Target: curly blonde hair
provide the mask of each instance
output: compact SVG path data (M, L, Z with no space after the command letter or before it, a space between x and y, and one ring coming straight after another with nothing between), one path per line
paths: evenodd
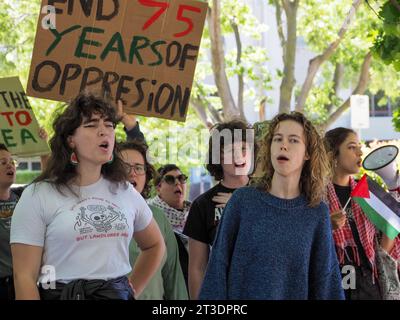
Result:
M274 170L271 159L271 145L274 133L280 122L290 120L298 123L303 127L305 140L306 152L311 158L305 162L302 171L300 179L300 192L304 194L310 207L315 207L319 205L321 201L326 200L326 187L330 179L330 167L327 155L322 138L316 129L312 124L302 113L296 112L290 113L283 113L279 114L272 119L270 123L267 131L261 139L260 148L258 155L259 172L261 173L260 178L254 178L252 183L262 190L270 190L272 179L274 174Z

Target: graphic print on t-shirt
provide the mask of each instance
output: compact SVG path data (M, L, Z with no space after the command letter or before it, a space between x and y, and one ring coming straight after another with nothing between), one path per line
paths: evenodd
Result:
M11 225L11 217L13 213L15 207L19 198L18 196L11 192L11 196L9 200L4 201L0 201L0 224L3 224L6 229L10 231Z
M93 204L83 205L82 202L78 209L79 211L76 218L76 222L74 228L77 232L78 230L80 234L85 234L95 232L102 233L106 233L112 229L113 229L113 232L118 231L126 232L129 227L127 220L125 216L116 206L111 204L112 203L106 204L110 201L96 198L97 201L101 200L105 204Z
M216 206L215 210L215 214L214 223L215 226L218 226L220 220L222 216L223 208L217 208Z
M8 202L2 202L0 205L0 218L4 219L7 218L11 217L13 213L14 207L15 209L16 202L12 201Z

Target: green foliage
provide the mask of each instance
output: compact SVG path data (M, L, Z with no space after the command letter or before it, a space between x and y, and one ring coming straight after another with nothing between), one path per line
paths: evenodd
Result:
M28 184L34 180L35 178L39 176L41 172L39 171L18 171L17 169L16 180L16 184Z
M265 92L272 89L271 84L272 78L271 73L265 65L268 60L268 50L260 46L259 42L262 33L269 28L259 22L253 14L249 5L244 0L221 0L221 26L224 38L226 43L235 43L233 24L238 26L243 47L242 48L241 62L237 64L237 50L236 46L228 45L224 46L225 54L225 66L227 75L230 80L236 81L238 75L243 75L245 86L244 98L247 105L257 105L264 97ZM217 93L218 93L217 87L213 84L206 84L205 80L210 78L212 74L212 70L210 58L210 42L208 26L206 23L202 39L200 53L197 64L195 79L195 88L192 95L201 99L206 99L217 109L221 109L222 105ZM232 91L235 100L237 101L237 94ZM250 43L250 45L243 45L246 43ZM201 90L197 90L200 86Z
M386 75L380 79L385 85L384 89L386 94L389 96L397 98L399 95L399 90L400 82L397 75L400 70L400 11L394 4L387 0L381 7L379 15L383 21L375 40L373 48L373 52L375 57L380 59L388 68L391 68L391 72L386 73ZM392 122L396 131L400 131L400 108L394 109ZM386 103L384 101L379 101L378 105ZM377 88L372 88L372 90L378 91ZM400 5L400 1L396 0L399 5Z
M0 2L0 77L19 76L23 85L27 83L33 46L41 0L24 0L14 1L6 0ZM189 111L188 118L185 124L160 119L152 118L139 117L142 129L146 136L147 141L151 144L156 141L156 137L163 137L168 130L172 128L177 128L180 133L179 137L175 137L180 148L186 143L190 142L186 134L193 134L193 130L199 130L204 128L202 124L193 111ZM57 113L64 107L64 103L41 99L29 98L32 107L40 125L44 126L48 132L49 136L53 134L51 125ZM185 159L178 159L178 163L186 173L190 166L199 165L204 162L202 158L188 161ZM200 62L197 71L201 79L211 74L211 68ZM116 135L117 141L122 141L126 139L126 135L121 125L116 128ZM23 182L30 182L33 173L29 174L21 171L20 176L28 176ZM203 39L203 44L207 50L208 39ZM207 54L205 49L203 54ZM204 147L200 152L204 152Z
M150 147L149 154L151 162L157 167L169 163L174 163L178 165L185 174L189 174L190 168L204 165L205 161L205 156L208 149L208 131L198 119L191 108L189 109L188 116L185 123L180 123L161 119L140 117L139 118L141 129L145 136L147 142Z
M392 118L393 125L396 131L400 132L400 108L396 108L398 109L394 110L393 115L393 120Z
M333 111L342 104L343 100L334 93L334 75L336 64L342 64L344 68L343 78L340 84L340 88L344 88L353 87L358 79L361 65L370 45L370 38L371 27L378 18L365 6L361 6L358 10L344 37L336 50L327 62L323 64L317 76L312 89L307 98L306 111L316 124L324 123L330 117L326 106L332 106ZM351 9L351 1L332 0L328 2L324 2L312 0L306 0L301 2L299 10L298 32L310 49L317 54L323 53L328 47L333 42L338 39L338 33L348 13Z
M394 99L399 96L399 74L395 71L396 63L390 63L399 58L397 54L400 41L386 40L385 36L392 37L399 35L399 13L385 1L381 14L384 20L384 24L365 3L360 8L345 37L339 47L328 62L324 64L317 76L313 88L308 97L306 110L315 123L325 122L328 116L326 105L332 105L334 109L342 104L344 100L333 94L333 76L336 64L340 63L344 65L344 77L341 88L353 88L358 79L361 64L375 38L382 46L383 60L374 58L371 68L371 78L369 89L372 93L378 92L384 85L385 93ZM245 101L247 105L257 105L272 88L271 83L273 77L278 78L282 77L282 70L278 69L271 71L265 66L268 59L268 48L264 48L259 45L260 36L269 28L259 23L245 0L221 0L221 21L223 34L225 38L225 64L228 77L235 82L238 75L243 75L245 84ZM18 75L25 86L27 80L41 0L2 0L0 4L0 77ZM319 55L334 40L351 6L352 1L334 0L327 1L311 0L301 0L299 10L297 27L298 34L312 51ZM139 117L142 129L151 148L156 148L157 152L169 154L169 146L176 140L178 150L185 149L187 144L200 140L201 131L204 127L191 107L185 124L160 119ZM222 113L222 107L215 84L207 84L212 77L212 71L210 59L210 40L208 27L206 22L201 45L192 93L193 98L204 99ZM61 104L53 101L30 98L31 104L40 124L45 126L51 136L51 124L56 110ZM251 45L243 45L241 63L237 64L237 48L233 46L234 38L232 24L237 24L243 42ZM177 158L177 162L187 174L190 166L199 166L205 161L200 157L190 157L189 161L182 156ZM161 138L173 129L177 129L179 135L175 138L170 135L171 140L160 142ZM394 124L400 131L400 110L394 113ZM117 141L125 140L125 134L120 126L117 129ZM204 155L206 147L199 143L199 147L192 147ZM379 49L375 49L375 57L381 57ZM233 90L233 97L237 99L237 94ZM376 44L374 48L382 48Z
M379 15L383 21L383 23L375 40L373 50L375 56L383 60L385 64L392 64L396 71L400 71L400 10L390 1L386 1L382 6ZM399 5L400 7L400 1L396 0Z

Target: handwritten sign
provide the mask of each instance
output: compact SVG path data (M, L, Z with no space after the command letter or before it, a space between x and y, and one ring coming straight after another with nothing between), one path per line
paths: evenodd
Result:
M4 78L0 79L0 143L5 144L12 154L20 156L35 156L49 153L49 149L46 142L39 138L38 134L39 128L37 121L18 77L13 77L9 78Z
M185 121L204 22L207 11L207 3L196 0L172 0L166 1L138 0L43 0L42 7L47 5L54 6L56 15L53 28L42 28L42 21L45 17L45 13L40 14L29 78L27 92L30 96L61 101L69 101L85 88L98 90L105 86L110 87L113 98L123 100L125 111L129 113Z

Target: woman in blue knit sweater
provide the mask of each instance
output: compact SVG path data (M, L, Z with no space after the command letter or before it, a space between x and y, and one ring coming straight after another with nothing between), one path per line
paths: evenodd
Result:
M300 113L294 112L289 114L280 114L271 121L268 133L261 143L259 155L259 163L262 175L252 187L241 188L234 192L223 213L200 294L200 299L345 299L341 283L341 276L333 242L328 208L323 202L325 187L329 178L329 167L322 140L313 125Z

